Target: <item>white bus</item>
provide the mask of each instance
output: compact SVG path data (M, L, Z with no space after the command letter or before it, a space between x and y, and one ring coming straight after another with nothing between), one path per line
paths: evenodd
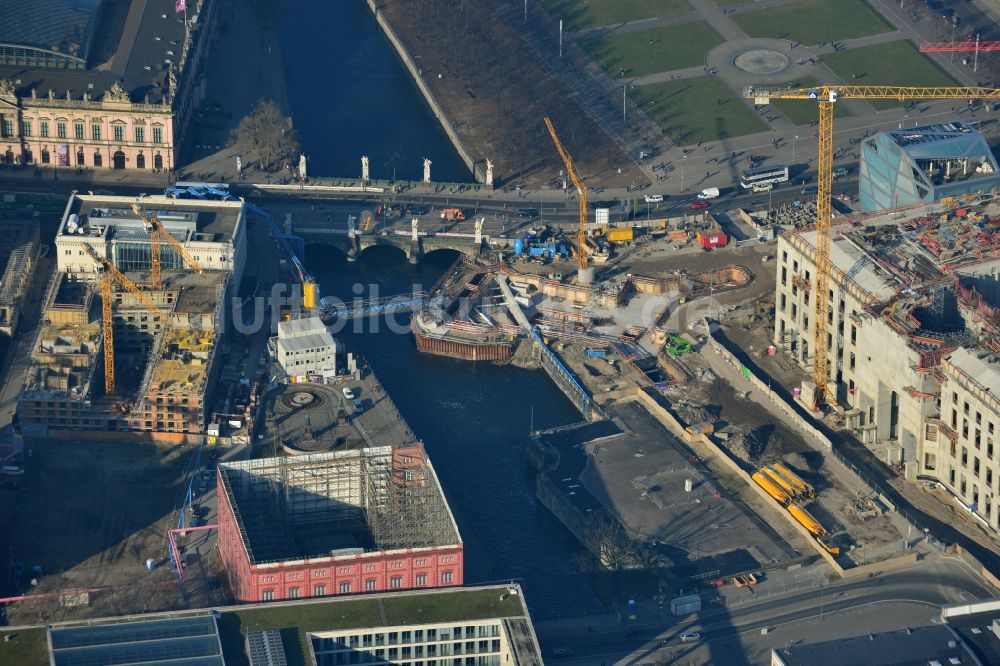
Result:
M788 182L789 178L788 166L771 166L769 167L760 167L744 171L741 178L741 186L745 189L752 189L756 186L767 184L774 184Z

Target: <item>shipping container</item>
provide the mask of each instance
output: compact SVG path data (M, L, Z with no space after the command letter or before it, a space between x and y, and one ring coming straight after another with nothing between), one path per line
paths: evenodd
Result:
M702 606L702 601L700 596L696 595L687 595L689 596L678 597L671 600L670 605L671 613L676 616L685 615L700 611Z
M625 228L612 228L607 231L606 237L609 242L630 242L634 240L634 235L633 228L629 227Z
M514 238L514 251L516 255L520 255L524 254L524 239L520 238Z
M719 247L725 247L728 242L728 238L726 234L717 230L711 231L701 231L697 232L697 238L702 248L709 249Z

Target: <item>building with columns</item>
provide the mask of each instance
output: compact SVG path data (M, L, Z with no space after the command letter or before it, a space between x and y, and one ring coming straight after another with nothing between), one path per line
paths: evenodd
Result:
M187 12L177 13L175 0L52 0L42 12L32 0L6 0L0 4L0 165L159 171L173 169L177 163L177 142L206 92L205 65L216 27L217 0L186 0ZM22 17L33 14L37 20L25 21Z

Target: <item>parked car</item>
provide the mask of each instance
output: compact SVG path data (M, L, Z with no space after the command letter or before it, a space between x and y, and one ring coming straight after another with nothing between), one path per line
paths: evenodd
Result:
M352 389L348 387L344 387L342 390L345 399L353 401L356 397Z
M847 176L849 172L849 169L845 167L839 167L832 170L832 177L835 179L841 177Z
M699 210L708 208L709 204L703 201L696 201L691 204L691 209Z
M679 640L683 643L692 642L697 642L700 638L700 634L697 632L684 632L679 635Z
M527 208L523 208L518 210L518 217L524 217L528 218L533 217L538 215L538 211L535 209Z
M815 195L819 192L816 186L807 186L801 189L801 194L806 195Z

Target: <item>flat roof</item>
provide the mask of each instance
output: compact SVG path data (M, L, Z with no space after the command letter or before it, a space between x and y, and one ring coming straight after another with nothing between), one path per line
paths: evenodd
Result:
M833 266L845 275L850 275L851 280L861 289L879 300L884 300L895 294L900 287L886 275L878 270L875 266L857 246L836 232L843 230L835 227L831 231L834 237L831 244L830 255ZM817 232L814 228L795 235L809 245L814 253L817 244Z
M867 634L817 643L787 646L773 651L781 663L787 666L814 666L818 664L836 664L840 666L866 666L873 664L900 666L928 666L936 661L941 666L949 666L953 663L968 663L969 653L947 627L936 625L872 634ZM958 658L959 662L951 662L950 658ZM948 642L955 643L953 648Z
M334 452L221 463L218 467L223 487L239 527L251 565L355 555L362 553L460 545L462 541L437 477L422 447L378 446Z
M327 328L320 318L316 317L305 317L278 322L278 337L293 336L299 334L328 332Z
M118 81L134 102L167 103L169 68L180 64L185 36L184 15L175 12L175 0L135 0L107 3L104 13L97 11L103 0L5 0L0 6L4 10L14 8L9 13L12 19L4 21L5 11L0 14L0 42L5 33L22 42L37 42L33 46L66 44L68 54L75 52L86 57L88 69L62 69L17 65L0 65L0 77L15 81L15 92L20 97L30 97L32 88L36 90L38 104L46 103L48 90L52 90L57 103L64 101L68 92L71 100L81 100L86 92L91 100L100 100ZM16 30L1 26L27 26ZM188 14L189 21L197 16Z
M151 666L225 666L220 638L214 617L205 611L202 615L153 619L125 618L119 621L73 626L53 626L49 630L53 666L90 666L94 664L143 664Z
M951 616L947 618L947 624L965 643L983 664L1000 664L1000 639L994 631L994 627L1000 622L1000 613L993 611L989 611L960 616Z
M327 348L334 350L335 348L332 337L328 334L320 334L316 333L293 337L278 338L279 344L285 349L289 351L302 351L310 349Z
M362 596L296 600L224 607L210 609L218 612L217 630L226 664L246 664L244 634L254 630L286 630L287 640L298 642L294 650L285 649L291 663L305 665L310 632L335 631L368 628L375 630L388 627L457 622L468 620L511 619L523 622L530 633L532 647L538 649L527 606L519 586L513 586L517 593L511 594L509 585L375 593ZM50 666L46 627L1 627L0 632L0 663L22 666ZM111 628L137 622L146 623L172 619L179 620L205 616L207 608L101 620L99 625ZM517 641L519 662L525 666L541 666L541 656ZM79 623L68 622L49 625L55 630L77 627Z
M97 229L107 229L103 236L114 238L120 233L122 240L149 240L143 229L143 221L130 209L133 202L140 202L146 216L156 215L161 223L176 239L191 242L218 242L231 241L236 233L243 206L242 201L211 201L179 199L159 195L140 198L121 196L74 194L57 235L84 238L95 235ZM83 228L84 233L70 233L70 216L76 214L75 222Z
M210 361L215 344L215 333L211 331L182 329L171 329L165 333L161 349L161 356L154 367L147 390L148 393L200 394L205 387Z
M959 141L967 141L971 138L981 137L981 133L975 128L959 120L943 123L935 123L914 127L901 128L894 130L886 130L885 134L894 142L905 149L909 149L916 146L924 146L937 143Z

